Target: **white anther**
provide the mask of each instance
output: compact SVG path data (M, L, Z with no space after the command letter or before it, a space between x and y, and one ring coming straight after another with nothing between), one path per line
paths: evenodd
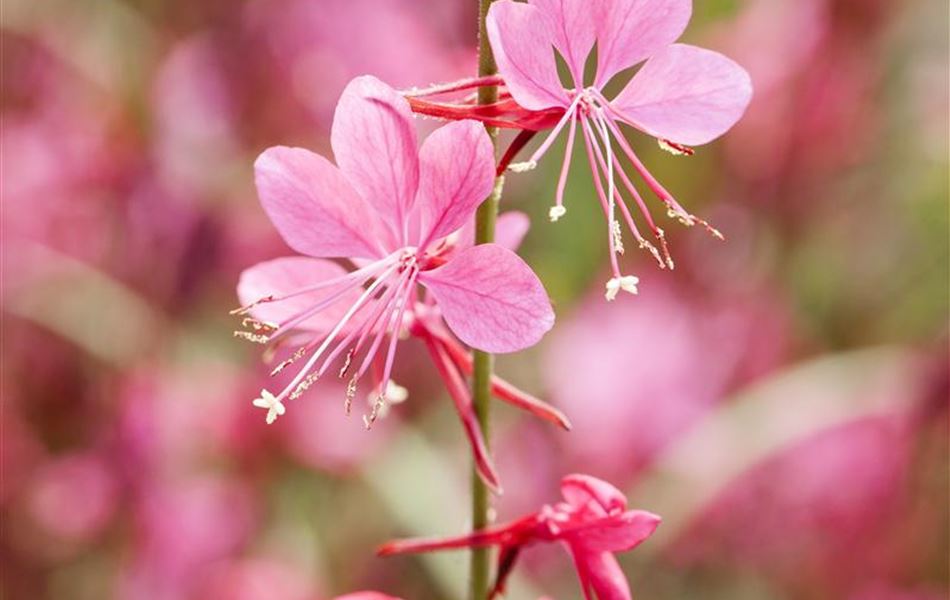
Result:
M266 424L272 424L278 416L285 414L286 409L282 402L272 394L266 390L262 390L260 398L253 400L252 404L256 407L267 409L266 420Z
M566 208L562 205L557 205L551 207L549 211L549 217L551 222L556 222L567 213Z
M517 173L521 173L529 171L535 169L537 166L537 162L532 160L524 162L517 163L513 163L508 166L508 170Z

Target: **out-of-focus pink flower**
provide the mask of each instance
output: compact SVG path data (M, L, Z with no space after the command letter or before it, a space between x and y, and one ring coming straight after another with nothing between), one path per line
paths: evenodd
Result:
M249 489L238 481L206 476L172 484L154 483L141 491L135 517L137 536L136 551L120 575L120 597L131 600L184 598L204 577L209 566L238 552L251 532L255 519L254 499Z
M574 433L563 441L572 465L592 465L616 481L626 483L648 465L657 452L710 410L735 383L769 370L781 362L787 344L781 314L764 293L698 300L695 293L678 288L668 278L656 278L637 303L604 305L595 297L588 298L554 335L544 362L547 386L556 404L571 415Z
M631 600L629 585L613 553L631 550L649 537L660 523L660 517L645 511L627 509L626 497L609 483L586 475L568 475L562 481L560 489L565 500L554 505L545 505L537 512L517 520L459 537L392 541L381 547L379 553L385 556L397 554L461 548L496 546L500 548L497 579L490 597L494 598L504 591L505 581L522 549L535 542L562 542L572 555L585 597L620 600Z
M284 401L298 397L336 363L342 379L356 360L346 389L347 407L356 393L358 380L375 367L373 393L378 398L366 422L367 428L386 404L405 393L390 380L399 334L417 311L417 283L426 287L430 310L437 310L454 334L467 344L490 352L511 352L534 344L553 325L554 315L541 282L520 257L499 244L465 246L459 232L473 217L475 209L490 192L494 181L493 147L483 127L474 121L455 122L433 133L418 150L408 102L377 79L368 76L355 79L342 94L334 122L332 140L338 168L322 157L302 149L277 147L265 151L256 162L256 179L262 205L290 247L310 257L284 258L262 263L243 272L237 291L245 307L236 312L254 315L244 320L250 330L237 334L258 343L287 342L298 349L273 370L273 375L309 354L299 372L276 396L265 390L254 405L267 409L268 424L285 411ZM349 257L359 268L349 273L326 257ZM465 423L470 423L470 405L456 402ZM486 463L483 473L489 482L498 485Z
M56 459L42 466L34 475L28 494L29 511L34 520L46 531L56 537L69 541L84 541L94 538L108 525L117 508L119 491L115 477L102 457L94 454L71 454Z
M915 438L909 421L902 415L868 417L823 431L781 451L737 479L698 515L673 548L682 560L738 561L743 564L753 564L794 585L819 586L832 590L833 597L841 597L867 583L868 572L882 579L899 575L900 563L892 554L896 531L906 528L909 516L904 515L908 474Z
M320 121L329 121L340 89L352 78L365 73L372 73L398 87L407 87L421 82L442 81L468 71L474 56L474 44L462 34L469 17L460 3L418 3L393 0L257 0L246 5L245 22L251 32L262 39L271 61L287 82L280 87L288 90ZM358 33L359 43L353 43Z
M263 598L271 598L282 600L315 600L319 597L311 581L299 570L291 566L285 561L269 558L252 558L217 564L210 567L202 578L203 582L197 585L197 591L188 596L195 599L246 600L259 600Z

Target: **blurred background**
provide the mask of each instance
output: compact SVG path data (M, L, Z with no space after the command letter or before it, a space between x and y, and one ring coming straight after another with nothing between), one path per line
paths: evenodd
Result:
M6 0L2 13L2 466L0 557L3 599L322 599L369 587L407 598L461 598L466 579L466 554L376 559L373 548L389 537L459 533L467 529L469 454L453 409L416 341L401 344L396 377L411 395L370 432L342 413L342 388L320 383L272 427L250 403L267 379L259 347L232 338L239 271L263 259L291 254L259 207L252 182L252 161L267 145L301 145L326 154L334 102L350 77L372 72L398 88L471 76L475 53L474 0ZM678 269L661 273L645 253L627 253L628 270L641 277L640 296L603 302L607 260L602 223L582 154L568 187L568 216L556 225L546 221L559 165L553 158L531 176L510 176L502 208L528 212L534 223L522 249L555 301L559 324L535 350L497 359L504 376L566 410L575 428L566 434L498 404L492 444L507 493L496 502L503 520L556 500L558 478L575 470L606 478L628 492L631 504L665 516L658 534L621 560L639 598L938 600L948 595L948 14L944 0L698 0L685 39L726 53L750 70L757 92L745 119L724 138L684 158L663 153L646 136L632 138L640 156L685 206L715 223L728 241L665 225ZM557 547L525 551L510 598L581 597L568 557Z

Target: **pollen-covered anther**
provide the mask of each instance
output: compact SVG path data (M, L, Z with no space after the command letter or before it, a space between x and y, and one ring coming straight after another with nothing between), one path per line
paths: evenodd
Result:
M270 376L275 376L281 372L286 368L301 358L307 353L308 349L307 347L302 347L294 352L292 356L286 359L279 364L270 372Z
M386 406L386 399L383 394L379 394L376 398L369 416L364 415L363 418L364 426L368 431L378 418L381 410Z
M638 288L639 278L635 276L622 276L610 279L606 284L605 298L609 301L613 301L621 290L634 295L638 294Z
M260 304L270 302L276 298L272 295L270 295L259 299L247 305L229 311L229 315L243 315L248 313L252 309Z
M537 167L537 162L533 160L523 162L515 163L511 163L507 169L515 173L521 173L531 171Z
M617 254L622 255L624 254L625 250L622 238L622 229L619 221L613 220L611 224L611 234L613 238L614 249Z
M664 139L657 139L659 147L665 151L677 156L692 156L695 152L693 148Z
M659 250L653 244L646 240L644 239L639 241L639 248L644 249L650 252L650 253L658 263L659 267L662 269L669 267L667 263L660 254Z
M549 218L551 222L556 222L562 217L566 214L567 210L563 205L552 206L549 210Z
M288 399L294 400L298 398L310 387L318 380L320 376L318 372L311 372L300 382L290 395Z
M266 344L269 342L269 338L267 335L245 331L234 331L234 337L241 338L254 343L262 344Z
M347 385L345 393L345 401L344 406L346 415L350 415L353 400L355 397L357 390L358 379L355 374L350 380Z
M269 333L277 330L279 326L273 323L261 321L251 317L246 317L242 319L242 327L248 328L249 327L255 331L263 333Z
M351 348L347 353L345 357L344 362L338 374L338 378L342 379L346 374L351 364L355 349L356 348Z

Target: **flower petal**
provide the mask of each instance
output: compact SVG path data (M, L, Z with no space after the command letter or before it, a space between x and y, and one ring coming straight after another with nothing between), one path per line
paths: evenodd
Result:
M449 327L464 343L481 350L498 353L517 351L533 345L554 325L554 313L542 284L527 264L512 252L496 244L484 244L464 250L450 260L446 265L420 274L420 281L433 293Z
M411 110L407 101L388 85L372 76L362 76L351 81L345 89L336 108L331 134L331 142L337 164L353 186L377 212L397 241L401 240L402 232L417 191L419 172L417 142Z
M711 141L724 133L741 118L752 97L752 85L748 73L732 60L716 52L688 45L676 44L655 55L647 62L611 104L630 124L656 137L687 145L699 145Z
M492 4L488 12L486 24L488 36L499 70L509 91L520 106L530 110L537 110L568 105L568 98L559 79L552 45L555 38L552 19L537 7L529 4L514 2L510 0L498 0Z
M495 176L494 153L493 145L483 125L470 119L448 124L435 131L425 140L419 153L420 167L420 183L417 208L420 214L422 226L420 248L424 248L431 242L446 236L460 228L474 216L475 209L492 192Z
M598 62L595 86L601 88L618 72L634 66L675 41L684 31L691 15L692 5L691 0L601 0L595 13L597 32Z
M265 150L255 162L255 179L261 203L265 211L288 245L298 252L317 257L377 257L382 252L374 238L377 234L376 217L348 183L339 170L324 158L305 149L278 146Z
M249 305L268 296L279 297L346 274L346 270L334 262L306 257L285 257L259 263L247 269L241 274L237 290L240 301L243 305ZM277 323L284 322L301 313L321 300L341 291L347 284L334 285L280 301L260 303L250 310L253 317L261 321ZM333 327L360 295L360 288L355 286L352 290L345 293L336 301L324 310L302 322L297 328L319 331L326 331Z
M583 77L586 60L593 47L595 39L595 25L594 12L591 8L590 0L532 0L532 4L545 12L553 20L553 44L564 58L570 69L576 86L583 87Z
M586 599L595 597L599 600L631 600L632 596L625 576L616 558L609 552L592 553L570 545L570 550L573 556L584 591ZM589 594L590 590L594 591L594 597Z
M627 500L624 494L610 483L588 475L580 474L570 474L561 479L561 492L566 501L576 507L582 507L592 501L600 505L606 513L619 510L626 510Z
M582 545L589 550L596 551L618 552L631 550L640 544L652 535L661 522L661 517L647 511L633 510L596 522L589 527L585 527L570 533L571 543Z

